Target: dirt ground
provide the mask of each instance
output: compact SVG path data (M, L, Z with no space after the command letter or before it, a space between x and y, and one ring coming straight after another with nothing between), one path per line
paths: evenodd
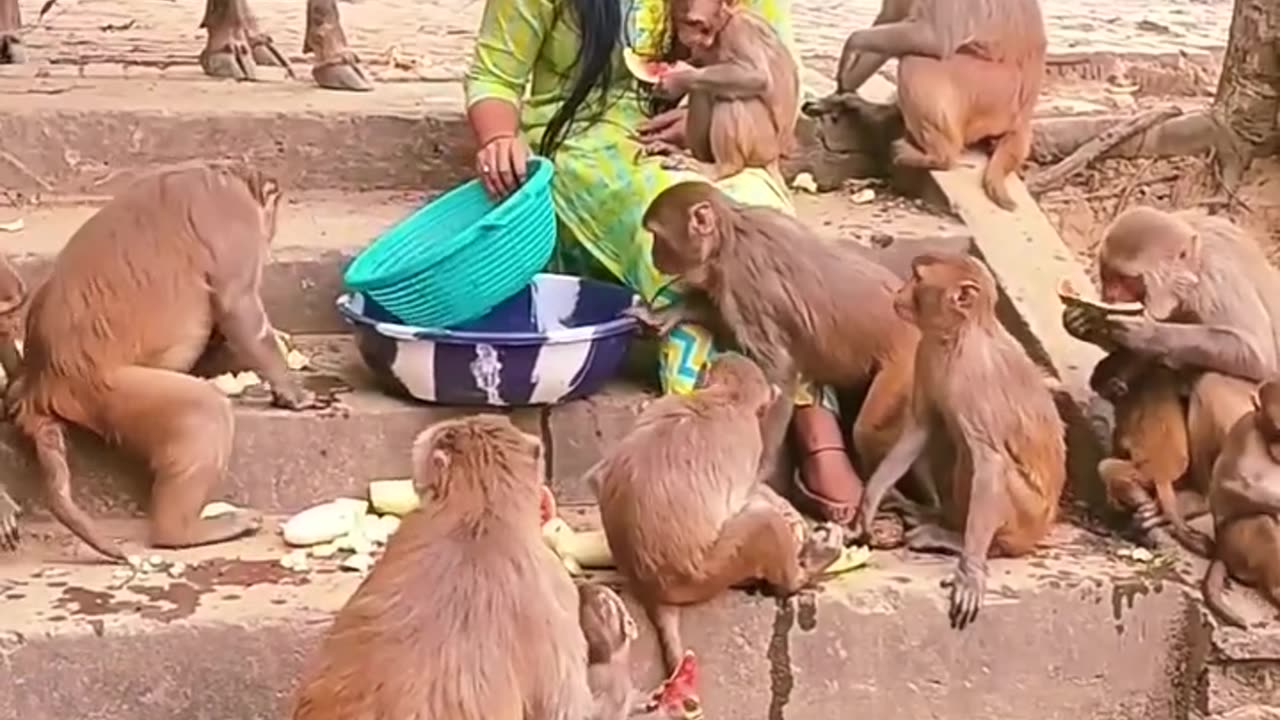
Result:
M60 64L116 63L151 65L192 64L203 45L203 32L198 29L202 11L199 0L60 0L37 26L37 15L44 0L21 0L27 43L36 57ZM1225 43L1232 6L1231 0L1167 0L1158 4L1130 0L1042 0L1053 52L1177 53L1220 50ZM391 72L375 67L388 79L457 80L463 73L485 0L359 0L340 4L348 37L360 55L376 65L385 65L395 56L403 70ZM804 64L825 75L830 75L847 32L870 23L878 9L878 0L791 0L795 32ZM250 0L262 26L293 59L301 60L301 36L304 26L305 0Z
M1042 0L1051 46L1050 75L1039 113L1052 115L1127 111L1170 101L1190 108L1209 101L1216 82L1217 62L1226 41L1232 6L1231 0L1171 0L1161 3L1141 3L1134 0ZM1114 213L1118 201L1150 203L1162 207L1201 205L1215 212L1224 211L1258 232L1273 259L1280 255L1280 194L1275 189L1280 162L1258 163L1236 198L1224 197L1202 158L1171 161L1103 161L1078 174L1068 186L1040 197L1041 204L1069 245L1085 260L1091 260L1098 233ZM203 44L200 3L169 0L62 0L41 20L37 19L42 0L22 0L25 38L36 65L93 66L186 68L192 65ZM344 0L340 6L348 36L375 76L385 82L456 82L463 75L485 0ZM878 0L793 0L794 28L806 70L830 78L843 38L851 29L868 24L878 8ZM261 23L292 61L306 62L300 50L306 0L251 0Z

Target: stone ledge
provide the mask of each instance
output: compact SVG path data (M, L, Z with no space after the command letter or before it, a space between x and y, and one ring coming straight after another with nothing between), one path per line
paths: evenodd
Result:
M1189 600L1176 586L1149 578L1147 568L1117 562L1106 544L1065 526L1054 535L1055 546L1026 561L994 561L987 606L975 625L961 634L948 629L939 581L951 570L951 560L877 552L869 566L786 603L736 592L684 612L685 640L703 659L702 692L710 716L755 719L845 717L852 711L887 720L969 720L975 717L1105 720L1184 717ZM358 584L360 578L319 566L306 576L291 576L273 563L282 551L270 533L234 545L165 555L170 559L225 558L175 581L163 575L134 580L127 589L111 589L111 567L68 565L69 574L49 578L38 547L0 569L6 612L0 620L0 644L8 671L0 675L0 720L127 717L132 720L254 718L279 717L305 659L332 616ZM642 635L633 658L633 672L646 683L657 680L655 647L650 627L633 604Z

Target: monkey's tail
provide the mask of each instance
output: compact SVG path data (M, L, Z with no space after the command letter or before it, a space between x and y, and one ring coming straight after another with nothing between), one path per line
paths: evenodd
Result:
M89 516L74 500L72 495L63 424L52 416L35 407L32 397L28 394L16 400L15 423L33 444L43 477L49 508L52 514L78 537L101 554L117 561L125 561L125 555L119 546L103 537Z
M982 183L984 191L991 200L1003 209L1011 211L1017 207L1008 190L1007 178L1021 166L1030 153L1031 139L1031 128L1029 122L1019 122L1014 129L1006 133L998 139L983 174Z
M1201 589L1206 606L1224 622L1232 626L1244 629L1247 625L1243 618L1227 605L1223 596L1227 577L1227 569L1225 563L1220 559L1215 558L1210 564L1203 579Z

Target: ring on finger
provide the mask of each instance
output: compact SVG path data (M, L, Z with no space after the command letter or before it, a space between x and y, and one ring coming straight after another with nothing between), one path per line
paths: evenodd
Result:
M489 165L481 165L481 173L487 175L491 174L492 170Z

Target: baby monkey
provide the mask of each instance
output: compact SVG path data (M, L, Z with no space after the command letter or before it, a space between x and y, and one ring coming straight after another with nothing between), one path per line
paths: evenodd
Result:
M664 166L670 169L690 169L699 171L714 181L733 176L748 167L765 168L778 175L780 158L791 148L798 114L800 87L798 64L771 26L761 17L736 5L735 0L672 0L671 9L678 40L690 54L690 66L673 69L661 76L654 89L658 96L674 100L688 95L686 142L691 158L669 143L655 142L646 146L646 153L670 155Z
M1209 499L1215 526L1214 557L1203 580L1202 591L1206 605L1226 623L1241 628L1246 627L1245 620L1225 603L1223 596L1227 575L1254 587L1274 606L1280 607L1280 380L1272 379L1260 385L1254 400L1254 410L1241 417L1232 428L1214 465Z

